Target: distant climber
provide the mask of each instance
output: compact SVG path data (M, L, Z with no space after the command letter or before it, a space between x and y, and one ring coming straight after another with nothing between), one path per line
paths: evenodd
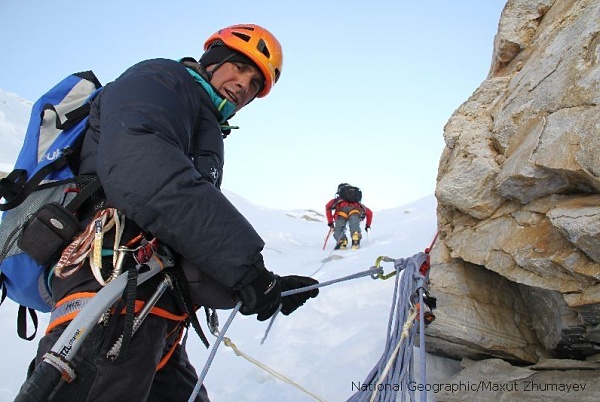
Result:
M348 242L345 232L347 223L352 241L351 246L352 249L359 249L362 236L360 222L366 218L365 230L367 233L371 226L373 214L371 210L361 203L362 197L362 193L360 189L347 183L341 183L338 187L335 197L326 204L326 214L328 225L333 231L333 236L337 243L334 249L346 249Z

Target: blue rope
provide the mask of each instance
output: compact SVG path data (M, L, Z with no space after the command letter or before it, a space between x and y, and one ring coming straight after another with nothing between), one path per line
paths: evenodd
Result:
M422 277L418 271L427 258L426 253L419 253L409 258L394 260L396 272L395 287L390 315L388 323L388 332L384 351L376 365L362 383L362 388L349 398L346 402L365 402L369 401L386 402L395 402L399 394L404 402L408 396L411 402L415 400L415 396L408 384L414 379L413 360L413 352L414 340L417 329L415 325L410 328L408 337L402 340L402 332L404 324L410 317L410 297L419 287L422 282ZM396 347L400 347L399 352L393 361L390 369L386 374L384 369L393 356ZM424 361L424 341L421 340L423 356ZM423 362L420 370L424 373L425 367ZM424 337L424 331L421 327L420 333Z
M427 258L426 253L419 253L410 258L394 260L396 275L392 307L388 324L388 330L385 350L378 363L372 370L363 383L375 385L379 380L384 387L385 392L360 390L346 402L363 402L373 400L379 402L395 402L398 392L402 392L402 402L407 394L401 390L408 390L409 400L414 401L414 391L410 391L408 384L414 377L412 364L414 339L417 328L412 326L398 356L394 359L392 367L383 379L379 378L384 371L384 367L393 356L393 352L401 340L403 325L408 319L410 310L408 301L413 293L419 289L419 295L420 305L423 306L423 285L423 278L418 271ZM240 301L233 310L218 336L212 348L206 363L187 402L195 401L214 358L218 347L223 340L226 332L241 306ZM371 267L371 269L353 274L340 278L305 287L282 292L282 297L361 277L370 276L374 279L383 274L383 269L378 267ZM424 382L425 358L424 340L420 339L422 347L421 366ZM273 316L262 341L264 342L277 314ZM424 308L420 308L420 322L424 323L423 312ZM421 323L420 336L424 338L424 329ZM424 391L422 397L427 397ZM394 385L398 386L396 391ZM372 394L377 398L374 400Z
M239 302L234 308L219 334L212 348L206 363L190 396L187 402L194 402L200 390L209 369L216 354L216 352L220 344L223 340L230 325L241 306L241 302ZM374 279L377 279L377 274L383 274L383 269L374 267L371 268L371 269L344 277L301 288L294 289L282 292L281 296L283 297L302 292L344 281L358 278L366 276L370 276ZM268 328L269 330L277 313L275 314L270 323ZM263 343L266 338L268 331L263 338Z
M231 313L228 319L225 323L222 330L219 334L212 348L206 363L190 396L187 402L194 402L199 392L212 362L216 354L217 350L225 335L225 334L234 318L241 306L241 302L238 302Z

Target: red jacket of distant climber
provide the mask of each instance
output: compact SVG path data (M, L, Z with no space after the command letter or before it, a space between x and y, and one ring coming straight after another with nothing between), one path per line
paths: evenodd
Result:
M366 226L370 227L373 215L372 211L367 207L361 203L355 201L354 203L345 201L335 197L326 204L326 215L328 224L331 224L339 215L347 219L351 214L360 214L361 220L366 218Z

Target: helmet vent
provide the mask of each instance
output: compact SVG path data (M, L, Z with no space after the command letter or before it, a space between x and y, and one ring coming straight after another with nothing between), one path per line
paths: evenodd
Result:
M237 32L232 32L233 35L241 39L246 42L249 42L251 38L249 35L247 35Z
M258 50L263 54L264 54L267 59L271 58L270 57L270 53L266 44L264 40L262 39L260 39L257 45L257 50Z

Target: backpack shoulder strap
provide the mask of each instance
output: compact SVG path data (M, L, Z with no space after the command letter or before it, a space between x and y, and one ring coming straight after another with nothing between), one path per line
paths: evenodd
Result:
M31 179L27 180L27 171L20 169L16 169L4 178L0 179L0 197L5 198L8 202L0 204L0 211L6 211L14 208L21 204L36 188L48 174L61 168L67 164L67 158L62 156L43 167L31 177Z
M71 212L75 212L98 190L102 187L100 180L98 176L93 176L93 179L89 183L85 184L77 194L65 207L65 208Z
M22 339L29 341L33 340L37 334L38 324L38 320L37 315L34 309L21 305L19 305L17 319L17 330L18 336ZM34 331L31 335L27 336L27 319L26 315L28 312L34 327Z
M17 317L17 333L20 338L29 341L33 340L37 334L38 324L38 320L37 315L34 309L19 305ZM0 273L0 306L6 298L7 294L6 286L4 283L4 274ZM27 320L26 315L28 312L35 330L33 332L31 335L27 336Z

